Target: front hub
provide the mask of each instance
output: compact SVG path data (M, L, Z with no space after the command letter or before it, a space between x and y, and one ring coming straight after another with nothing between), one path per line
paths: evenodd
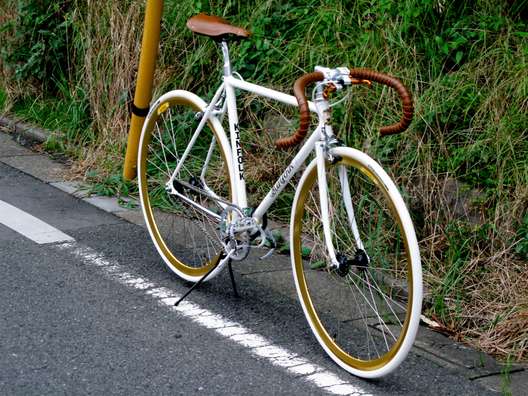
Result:
M336 258L338 262L338 266L336 270L337 274L343 277L348 275L352 267L356 267L357 271L363 271L367 269L369 264L369 259L365 251L361 249L358 249L355 254L353 259L349 259L345 254L339 253L336 254Z

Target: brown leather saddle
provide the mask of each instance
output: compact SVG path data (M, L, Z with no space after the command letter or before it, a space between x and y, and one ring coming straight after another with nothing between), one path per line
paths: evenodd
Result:
M215 16L214 16L201 13L190 18L187 22L187 27L192 31L198 34L208 36L216 40L239 39L237 40L248 38L251 33L243 28L232 25L225 19Z

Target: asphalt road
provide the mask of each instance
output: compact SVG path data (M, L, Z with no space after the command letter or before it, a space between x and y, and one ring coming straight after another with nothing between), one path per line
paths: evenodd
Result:
M494 394L459 374L413 352L396 372L380 380L366 381L350 375L339 368L325 355L310 332L294 293L288 258L280 255L274 261L241 263L235 267L241 298L233 297L227 272L204 285L190 296L188 308L178 311L171 306L174 296L183 294L189 286L164 267L144 229L98 209L0 162L0 200L21 209L72 237L74 242L39 244L0 223L0 395L65 394L171 394L235 395L249 394L298 395L351 393L381 395L477 395ZM293 368L273 357L273 349L300 361ZM245 329L238 338L221 329L227 323L234 329Z

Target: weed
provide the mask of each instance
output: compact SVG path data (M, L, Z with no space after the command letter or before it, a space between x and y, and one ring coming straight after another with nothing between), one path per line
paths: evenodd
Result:
M7 102L7 96L6 92L2 89L0 87L0 112L1 114L4 110L6 106Z
M322 269L326 268L327 264L324 260L318 260L314 261L311 261L309 265L310 265L310 269L315 270Z
M131 195L136 195L137 197L138 192L136 184L123 179L122 175L120 174L111 175L101 180L96 171L89 171L86 175L86 179L90 186L88 190L88 194L94 194L104 196L110 196L127 197Z
M15 78L20 81L28 80L32 81L44 92L57 92L56 81L68 74L68 66L70 62L70 53L72 49L69 45L68 40L72 23L71 1L52 3L33 0L28 0L18 3L17 19L9 21L1 25L0 30L11 31L13 39L8 41L1 54L6 66L14 71Z
M505 363L502 368L501 371L501 391L503 395L507 396L511 396L512 394L510 386L511 386L511 377L510 373L512 365L511 358L512 357L508 356Z
M516 240L514 243L516 244L515 248L515 252L520 255L521 258L528 260L528 213L526 213L523 218L519 225L519 227L516 233Z
M301 249L301 256L305 258L310 257L312 250L311 248L306 246L302 246Z
M274 239L276 243L277 244L281 244L285 243L285 239L281 231L279 230L273 230L272 234Z

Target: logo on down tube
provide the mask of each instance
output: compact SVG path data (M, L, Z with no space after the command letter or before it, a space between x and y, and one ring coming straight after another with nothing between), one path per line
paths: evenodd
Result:
M295 168L293 164L290 164L279 178L279 179L274 185L272 188L271 196L274 197L278 194L287 182L288 181L291 174L294 169Z

